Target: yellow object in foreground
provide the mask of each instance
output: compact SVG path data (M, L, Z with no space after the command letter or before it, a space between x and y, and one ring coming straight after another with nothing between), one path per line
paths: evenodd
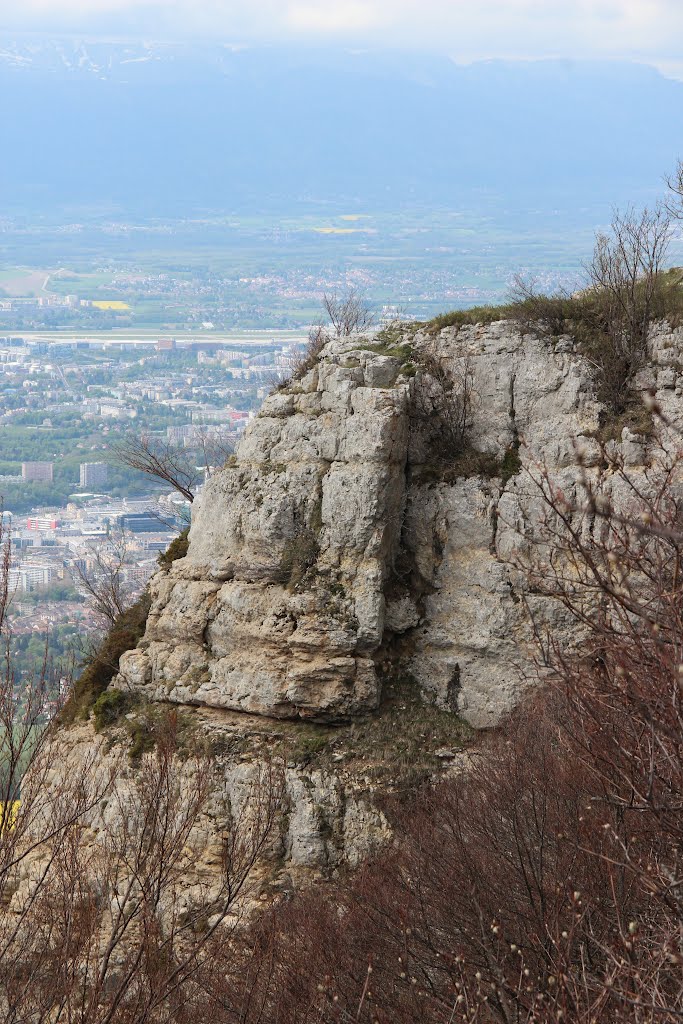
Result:
M12 801L7 811L5 811L5 805L0 802L0 833L6 829L12 830L15 827L19 809L21 804L20 800Z

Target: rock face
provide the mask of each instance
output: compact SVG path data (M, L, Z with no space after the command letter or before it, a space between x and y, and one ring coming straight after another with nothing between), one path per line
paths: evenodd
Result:
M198 786L197 772L201 772L208 796L192 825L191 839L195 858L177 898L177 911L199 899L210 906L212 887L220 888L225 838L237 827L248 843L248 831L260 793L263 798L271 786L269 798L278 800L277 819L251 875L249 903L298 888L312 877L332 874L342 867L357 866L392 838L388 820L375 801L362 766L346 763L343 754L320 756L313 762L311 753L323 745L321 735L300 734L307 727L205 708L191 708L180 713L177 751L180 755L172 770L171 788L179 787L179 814ZM91 722L77 722L62 730L52 766L43 781L63 794L71 779L82 782L92 792L107 779L106 798L94 803L82 820L78 843L95 854L109 828L145 798L140 791L151 776L140 758L130 759L125 725L140 722L139 709L104 732L95 732ZM347 747L343 737L338 737L338 750ZM44 864L40 850L34 864Z
M525 469L544 463L554 475L577 477L577 449L598 448L590 434L598 430L600 407L594 399L590 378L582 359L546 341L519 334L504 322L443 332L432 346L446 366L467 358L474 380L472 442L478 449L509 460L508 478L473 476L451 482L421 482L420 464L414 465L405 518L403 544L412 555L427 592L422 600L420 622L412 631L410 665L423 690L441 704L457 711L476 727L494 726L515 704L528 681L533 644L530 617L531 605L537 622L552 623L555 630L566 628L559 606L530 594L527 580L511 566L533 524L525 521L536 500Z
M211 802L202 822L205 854L197 859L197 885L217 872L217 838L241 812L251 781L266 764L278 764L284 778L280 822L260 869L266 892L299 885L307 877L356 864L389 838L392 830L377 798L437 771L461 771L467 726L492 727L512 708L533 677L534 631L547 630L559 641L571 642L573 629L558 602L535 590L523 563L539 559L543 501L534 480L543 466L569 497L581 501L581 477L590 476L607 495L626 501L595 437L604 420L587 366L568 340L521 336L510 322L429 332L412 330L392 340L354 338L330 342L307 375L267 399L228 465L209 481L194 508L187 556L158 572L151 584L151 606L145 633L137 648L122 656L112 688L133 693L132 710L103 736L89 722L63 730L64 763L75 778L94 750L102 762L119 755L127 765L116 785L133 786L137 769L120 753L161 705L172 706L186 733L210 752ZM444 421L416 414L430 365L445 368L448 379L471 382L466 457L450 458ZM683 332L662 326L652 333L652 361L638 385L653 390L669 421L681 425ZM681 440L661 430L651 438L625 426L608 443L635 476ZM89 825L97 843L98 814Z
M395 557L405 490L405 468L408 438L408 382L399 376L401 361L336 347L290 392L270 396L240 446L238 458L209 482L194 510L188 556L154 581L152 606L144 642L121 661L121 677L133 687L144 688L153 699L208 705L270 716L334 720L376 709L381 694L373 657L383 640L385 607L383 588Z
M533 640L530 615L557 633L569 627L555 603L530 592L527 579L510 565L525 548L541 514L539 497L525 469L543 464L571 493L581 471L600 474L596 435L602 419L588 368L567 339L550 341L519 333L511 323L447 329L435 338L419 332L405 345L383 346L357 338L330 342L315 368L284 391L268 397L229 465L210 480L194 508L188 555L154 578L147 631L137 649L122 657L116 687L139 690L151 699L227 709L272 717L334 722L365 715L381 700L381 666L398 651L404 670L417 680L426 700L458 713L475 727L492 726L515 704L528 678ZM487 475L434 472L433 452L413 414L421 353L427 352L456 376L465 368L473 383L469 442L490 457ZM675 359L683 338L664 327L653 338L655 362L644 385L655 383L669 412L681 387ZM636 467L647 462L646 438L624 430L621 446L625 460Z

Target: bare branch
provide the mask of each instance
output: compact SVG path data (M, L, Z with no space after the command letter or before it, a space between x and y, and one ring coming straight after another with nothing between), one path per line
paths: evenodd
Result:
M374 321L374 315L363 296L357 290L352 289L340 297L336 293L324 294L323 299L323 308L328 317L332 327L333 336L340 338L367 331L372 325Z
M177 491L189 502L193 502L196 489L203 479L203 471L197 468L191 456L187 451L175 447L162 439L143 434L139 436L132 435L111 446L111 450L118 461L132 469L143 473L158 481L165 483Z
M100 542L91 546L84 565L80 559L74 561L70 570L88 595L96 612L111 626L130 604L133 590L124 581L122 572L127 556L127 546L125 538L122 533L119 537L111 537L104 543Z

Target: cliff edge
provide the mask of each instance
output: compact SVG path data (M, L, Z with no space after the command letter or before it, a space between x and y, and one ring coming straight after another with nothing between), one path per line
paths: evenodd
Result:
M381 798L440 771L459 770L471 728L494 727L538 678L534 665L539 632L569 646L574 628L560 604L536 586L524 567L544 555L537 541L545 509L537 481L542 468L579 504L586 476L613 498L620 479L604 460L605 443L637 478L670 444L643 407L626 423L610 421L597 398L589 366L569 337L544 338L522 333L511 321L433 330L404 327L370 337L330 340L311 369L268 397L227 465L209 480L193 509L187 554L159 570L150 585L151 602L142 640L122 657L107 695L123 695L116 714L97 732L91 720L64 728L65 765L73 766L96 746L104 762L116 745L132 742L137 757L154 731L155 714L175 708L187 742L210 752L213 798L204 824L207 854L197 873L208 878L215 869L217 836L230 825L263 764L279 762L285 771L281 823L263 870L264 881L281 889L304 876L356 864L391 835ZM668 417L680 422L683 333L664 324L652 332L652 360L636 381L641 393L651 388ZM454 445L453 414L461 416L462 430Z
M487 325L394 335L392 342L355 338L330 341L312 370L267 399L228 465L209 481L193 510L188 555L155 576L146 633L136 649L122 656L116 688L136 690L152 700L227 709L272 717L334 722L368 714L381 704L383 665L398 658L418 683L425 700L460 714L475 727L493 726L515 703L528 675L533 644L532 618L556 631L564 628L560 609L533 591L514 563L533 534L541 503L527 470L541 465L575 495L581 471L600 475L600 433L605 413L596 399L589 369L568 338L550 341L519 333L509 321ZM470 458L445 458L438 408L430 419L416 414L417 389L425 386L425 353L455 380L470 377L467 441ZM648 461L648 437L624 426L619 442L631 467ZM680 386L671 360L649 368L644 381L669 394ZM654 348L670 355L681 346L681 335L662 334Z

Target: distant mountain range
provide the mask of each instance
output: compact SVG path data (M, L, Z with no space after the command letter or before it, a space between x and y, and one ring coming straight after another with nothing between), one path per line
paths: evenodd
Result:
M454 203L468 193L484 204L488 193L513 203L521 194L543 204L566 208L609 197L616 201L652 195L683 150L683 85L646 66L625 63L485 62L461 67L445 58L407 54L150 43L25 39L0 38L0 119L3 156L0 162L0 212L18 207L49 211L58 203L69 206L108 203L120 208L169 215L200 209L230 209L349 197L378 205Z

